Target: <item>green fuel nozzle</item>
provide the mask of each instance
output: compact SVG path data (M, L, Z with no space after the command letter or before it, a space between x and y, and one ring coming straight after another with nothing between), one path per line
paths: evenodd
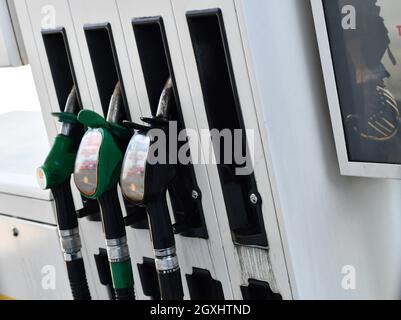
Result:
M110 102L107 120L91 110L82 110L78 116L78 121L89 128L82 139L75 162L74 179L76 186L84 197L98 200L100 206L103 226L114 289L118 300L135 300L133 275L126 235L125 225L117 190L124 150L128 142L130 135L129 130L119 124L123 119L123 104L120 83L117 83Z
M78 149L79 143L84 131L82 125L78 122L77 115L79 108L77 93L74 86L68 97L64 112L57 113L53 113L53 116L57 117L62 124L60 132L56 138L48 156L42 166L37 169L37 176L40 187L45 190L50 189L61 184L70 177L73 172L76 155Z
M37 169L38 181L42 189L51 189L56 206L57 225L61 247L66 264L68 276L72 293L74 300L90 300L91 298L85 272L85 269L81 251L81 242L78 225L78 221L71 190L70 180L73 170L79 143L84 131L83 127L77 120L77 114L80 109L76 88L74 86L68 97L64 112L60 113L54 113L62 124L60 132L56 138L48 156L42 166Z

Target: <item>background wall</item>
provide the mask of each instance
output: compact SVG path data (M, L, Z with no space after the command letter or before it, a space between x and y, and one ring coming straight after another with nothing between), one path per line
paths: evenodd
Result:
M401 263L401 182L395 181L344 177L340 176L317 46L309 0L241 0L250 49L252 70L258 84L258 93L262 103L264 122L267 128L266 135L270 153L275 194L283 238L286 243L287 257L295 298L308 299L386 299L399 297ZM352 265L356 270L356 290L347 291L342 288L342 267Z

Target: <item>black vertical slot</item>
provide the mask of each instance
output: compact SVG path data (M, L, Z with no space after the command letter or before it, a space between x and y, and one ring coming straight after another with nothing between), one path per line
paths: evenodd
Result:
M236 129L242 130L242 153L244 154L246 143L245 127L235 81L224 24L222 13L220 9L211 9L213 10L190 12L186 14L201 83L206 111L210 129L220 130L229 129L233 134ZM236 165L234 158L231 164L221 164L217 165L233 240L238 245L267 247L268 245L261 208L261 199L258 192L254 174L240 176L236 174L236 169L242 165ZM220 154L224 155L224 141L221 141L220 148Z
M123 117L126 121L131 121L123 80L121 74L120 67L114 41L111 26L108 22L107 24L87 25L84 28L88 47L96 80L104 116L107 116L110 99L114 91L116 85L119 80L120 82L125 113Z
M193 272L192 275L186 275L187 282L191 300L201 301L208 300L224 300L224 295L222 286L221 282L216 280L211 277L210 271L202 269L197 268L193 268Z
M270 287L269 283L257 280L251 279L249 281L249 285L247 286L241 286L241 290L243 297L244 300L259 300L278 301L282 300L282 296L279 294L273 292Z
M124 109L124 114L122 117L124 120L131 121L127 98L118 58L110 23L103 23L94 25L85 25L84 30L95 76L104 117L107 117L110 100L118 81L120 82ZM148 228L147 216L144 209L133 205L124 199L127 216L125 220L126 225L138 229L144 229Z
M160 300L160 291L157 273L154 259L147 258L145 257L142 264L137 264L139 274L141 281L143 291L145 295L151 298L151 300Z
M42 36L52 76L59 105L59 110L63 112L69 95L74 85L76 89L78 101L81 109L83 107L75 72L71 56L66 32L64 28L56 28L58 29L42 30ZM100 211L97 201L84 198L82 198L83 204L83 208L77 212L79 218L86 217L90 220L95 221L100 221Z
M64 111L65 106L68 97L74 85L78 93L78 100L81 108L82 108L82 104L77 83L74 69L70 53L67 36L64 27L52 30L43 30L42 35L47 56L59 104L60 111Z
M98 273L100 283L107 288L108 293L110 300L115 300L115 296L113 287L112 282L112 277L109 265L109 263L106 249L100 248L99 250L99 254L95 254L94 257Z
M167 80L171 77L173 84L175 101L172 110L171 121L177 121L178 131L185 129L185 125L183 117L168 45L163 22L162 17L153 17L149 18L133 19L133 27L144 76L152 113L152 116L156 114L158 104L160 95ZM183 236L188 237L208 238L203 212L201 194L196 179L194 169L192 165L179 165L177 167L177 176L169 188L169 192L176 223L175 226L175 232Z

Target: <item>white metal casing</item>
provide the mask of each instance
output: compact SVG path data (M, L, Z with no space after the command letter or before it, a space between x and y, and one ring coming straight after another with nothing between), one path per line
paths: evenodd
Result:
M19 66L23 64L20 51L24 50L18 46L19 45L11 17L11 12L7 0L1 0L0 3L0 67L15 67Z
M144 116L148 116L151 114L149 102L137 46L133 31L132 20L136 18L151 17L162 17L169 48L182 110L186 128L197 129L197 125L184 67L182 58L180 45L171 4L163 0L149 1L145 3L139 0L120 0L117 1L128 50L133 73L138 91L138 96ZM225 259L225 253L222 248L221 237L213 203L212 195L205 168L201 166L194 166L197 182L202 192L202 202L209 238L206 240L177 237L178 255L182 270L183 276L192 274L193 267L209 270L212 277L222 283L225 298L233 299L232 286Z
M1 266L0 279L0 294L12 299L29 300L33 299L44 300L72 299L63 258L59 247L58 234L55 226L36 223L0 215L0 232L1 236L0 255Z
M200 128L207 126L197 72L185 17L187 10L221 7L224 15L237 83L247 126L255 129L260 135L255 159L258 185L263 193L266 228L271 247L269 251L244 247L236 248L232 242L216 170L213 166L206 167L207 176L202 183L211 191L216 214L207 213L208 224L216 222L213 230L219 229L222 249L212 248L209 252L224 252L229 278L224 288L231 288L235 299L241 299L239 285L245 285L249 277L267 281L287 299L342 299L393 298L398 296L394 284L401 263L395 253L400 244L398 230L401 223L399 197L401 186L398 181L381 181L340 176L328 111L309 1L289 0L208 0L202 1L174 0L168 5L150 1L136 12L164 15L171 49L175 53L173 62L188 126ZM74 21L66 1L52 0L60 8L58 21L68 29L71 49L81 92L85 106L99 111L97 93L82 29L82 23L111 20L114 32L120 30L116 43L133 114L133 120L148 114L148 103L130 23L131 11L140 1L117 1L116 5L107 1L71 1ZM19 13L27 47L39 90L45 118L56 102L53 85L41 43L40 30L41 6L48 5L50 1L34 0L19 0ZM103 290L97 283L97 275L92 256L104 243L100 223L87 222L84 218L81 222L92 284L99 293ZM143 298L135 266L144 256L152 257L151 244L148 231L127 230L132 254L138 297ZM179 240L180 261L186 274L198 262L191 256L198 254L195 243L203 241ZM342 286L343 266L354 266L357 271L357 290L343 290ZM53 118L47 122L50 141L54 138L55 124ZM214 273L218 280L223 281L222 268ZM99 13L86 13L95 5ZM171 11L177 26L174 32ZM96 294L97 298L106 298L104 294ZM179 61L184 60L184 68Z
M29 45L30 56L42 99L44 116L58 109L56 97L40 31L45 7L53 6L57 15L55 27L65 27L69 40L71 53L84 105L101 113L100 102L83 29L83 25L107 22L111 24L129 102L132 118L138 120L140 114L147 115L149 108L136 50L131 25L131 17L143 15L162 15L165 20L166 29L185 119L188 127L201 128L206 124L204 116L196 117L194 110L202 110L201 97L193 88L199 89L196 69L192 72L184 72L194 59L188 39L187 28L180 26L187 10L221 7L225 22L230 31L228 36L243 107L246 108L246 125L255 129L258 137L259 131L253 104L248 103L253 100L248 74L245 65L246 61L243 53L240 27L234 2L230 0L200 2L184 1L171 3L152 1L147 5L118 1L119 14L113 1L96 2L96 11L90 10L95 1L78 1L70 0L68 8L66 1L56 0L51 2L22 0L19 2L19 14L29 16L31 25L24 23L25 40ZM198 178L204 192L205 212L209 233L213 234L209 241L191 239L177 238L183 275L191 273L193 267L200 267L210 270L213 276L222 283L226 298L242 299L240 285L248 285L248 279L267 280L274 290L280 292L286 300L292 297L287 275L283 252L269 183L260 183L260 191L264 200L263 207L270 245L270 250L237 246L233 245L218 179L214 167L199 169ZM148 231L128 231L131 250L134 261L140 263L143 257L152 257L151 243ZM90 260L99 247L103 247L101 224L81 220L84 242ZM269 181L261 143L258 139L258 153L254 160L259 181ZM50 141L55 135L55 121L46 117ZM96 270L93 263L89 262L90 273L96 278ZM134 266L135 281L139 287L139 277ZM138 289L138 298L145 298ZM186 298L190 297L185 284ZM43 91L45 82L47 89ZM34 38L29 36L33 32ZM125 35L121 31L121 25Z

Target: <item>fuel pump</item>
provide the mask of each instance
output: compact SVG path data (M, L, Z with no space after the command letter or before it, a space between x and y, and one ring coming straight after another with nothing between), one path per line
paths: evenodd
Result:
M112 277L116 300L135 300L133 275L126 235L124 220L118 196L118 183L123 157L123 153L129 140L129 131L124 127L119 125L122 121L122 97L120 84L118 82L111 98L108 114L106 120L95 112L88 110L82 110L78 116L78 120L89 128L81 142L76 160L74 174L75 184L84 197L98 200L101 210L102 222L105 235L107 251Z
M176 253L174 234L166 198L167 189L175 175L175 166L166 164L150 164L149 160L151 147L155 140L151 133L150 129L162 129L168 136L169 107L173 98L172 82L169 78L164 88L159 102L157 114L154 118L143 118L142 120L148 123L150 127L138 125L131 122L125 125L135 130L124 158L120 182L123 194L127 199L139 206L144 206L148 214L154 251L156 268L158 273L161 295L162 300L183 300L183 291L178 260Z
M76 213L71 190L70 179L73 172L76 155L81 138L84 132L83 126L79 123L76 116L80 109L76 89L74 86L68 97L64 112L62 113L54 113L62 124L61 130L59 134L55 139L53 146L43 166L37 169L38 181L42 189L51 189L56 206L56 211L57 223L61 246L66 264L71 289L74 300L90 300L91 298L86 277L84 264L81 251L81 243L78 225L78 218Z

